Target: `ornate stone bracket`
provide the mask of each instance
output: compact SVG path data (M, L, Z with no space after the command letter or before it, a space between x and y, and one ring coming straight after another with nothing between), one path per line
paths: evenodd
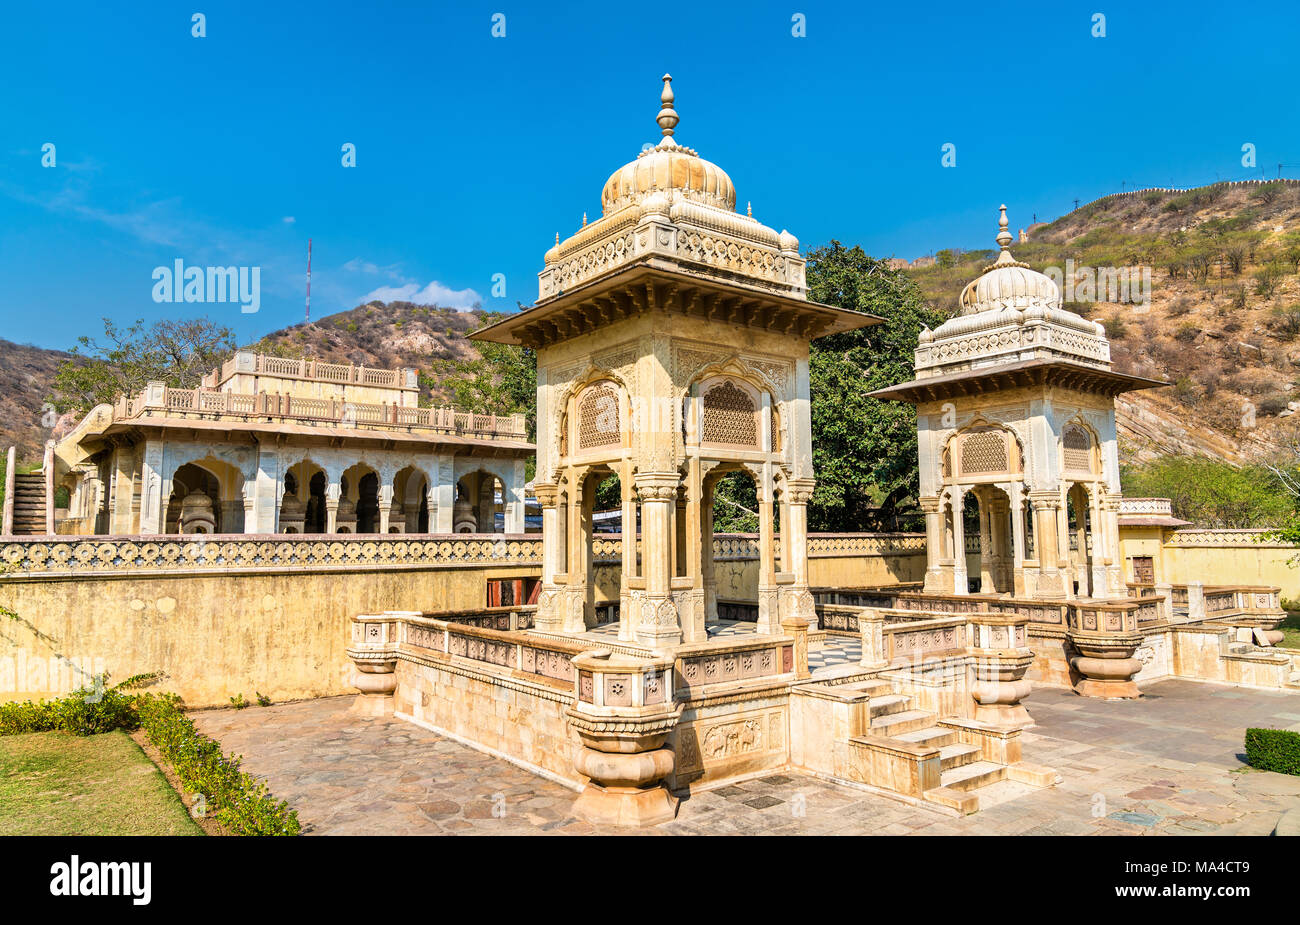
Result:
M577 699L567 714L582 743L575 752L574 769L590 780L574 804L574 813L592 823L631 826L653 825L675 818L678 801L662 782L675 768L674 752L663 745L681 717L682 705L674 701L673 657L638 658L594 649L571 659L578 673Z
M979 613L970 617L975 678L971 690L975 703L974 720L987 724L1022 729L1032 726L1033 722L1021 700L1030 694L1033 685L1024 677L1035 657L1027 642L1027 616Z
M420 616L416 613L388 612L380 615L360 615L353 618L353 640L346 652L355 665L350 683L360 692L349 711L360 715L376 717L387 716L393 713L397 680L395 672L397 660L396 653L398 618L404 615Z
M1067 607L1068 632L1067 639L1079 654L1069 660L1079 678L1073 687L1080 695L1109 699L1135 699L1141 695L1134 679L1142 667L1142 661L1134 656L1143 639L1137 628L1137 605L1130 601L1101 604L1080 604Z

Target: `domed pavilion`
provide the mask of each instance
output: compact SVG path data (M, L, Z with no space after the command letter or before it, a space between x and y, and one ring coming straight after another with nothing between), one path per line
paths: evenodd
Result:
M926 516L927 550L926 592L947 594L990 593L1043 598L1123 598L1126 592L1119 542L1120 483L1116 433L1115 396L1166 383L1113 372L1104 327L1063 308L1060 289L1052 279L1013 258L1005 204L999 218L998 256L960 295L961 313L932 331L922 330L915 356L916 379L871 394L917 404L920 502ZM978 570L969 570L967 528L978 533Z
M665 75L658 117L662 139L610 175L601 192L602 215L547 251L536 305L477 333L476 338L531 347L538 355L536 494L543 508L544 566L536 623L539 630L577 634L597 626L592 563L592 506L597 486L612 473L620 478L624 535L619 595L619 640L655 647L706 640L719 612L712 558L714 486L725 474L739 471L753 477L759 503L759 583L753 609L759 634L780 634L782 620L816 621L808 584L806 506L814 486L810 430L808 347L813 338L877 323L876 317L808 301L798 239L736 211L736 189L727 173L677 141L672 77Z

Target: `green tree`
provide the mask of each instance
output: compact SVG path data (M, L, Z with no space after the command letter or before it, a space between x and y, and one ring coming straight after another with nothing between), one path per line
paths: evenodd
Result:
M236 347L233 331L204 317L184 320L160 320L147 327L139 320L124 329L105 317L103 341L82 335L71 352L72 356L55 373L53 402L58 410L84 412L98 404L112 402L118 395L139 393L150 380L159 380L174 388L194 388L200 384L202 377L229 357Z
M474 344L478 356L472 359L452 359L436 361L423 377L427 386L433 391L447 394L452 404L463 410L484 414L525 413L528 439L535 441L537 372L535 352L529 348L483 341ZM486 325L507 317L504 313L484 313L480 314Z
M1137 466L1127 468L1121 473L1125 494L1131 497L1169 497L1174 515L1202 526L1225 528L1252 528L1276 526L1289 520L1294 503L1273 471L1263 466L1237 467L1222 461L1206 457L1180 455L1165 457Z
M907 273L890 269L885 262L834 240L809 252L807 266L808 294L812 300L883 317L882 324L815 340L810 350L810 378L813 455L817 485L809 510L810 530L847 531L870 529L909 529L917 525L916 499L918 492L916 417L913 405L867 398L866 392L911 379L918 335L923 326L936 327L944 317L927 306L920 290Z

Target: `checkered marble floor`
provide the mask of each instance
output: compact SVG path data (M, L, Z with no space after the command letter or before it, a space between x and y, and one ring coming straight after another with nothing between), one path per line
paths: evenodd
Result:
M861 641L859 637L836 636L828 634L822 647L816 650L810 650L808 654L808 663L810 672L814 678L820 673L858 665L862 657Z

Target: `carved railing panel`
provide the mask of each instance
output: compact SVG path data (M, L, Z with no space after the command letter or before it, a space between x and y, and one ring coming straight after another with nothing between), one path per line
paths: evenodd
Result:
M64 575L206 571L302 569L410 568L475 565L540 565L542 556L540 536L432 535L390 535L386 538L337 535L309 536L218 534L204 538L167 536L92 537L65 541L43 539L0 542L0 564L8 568L0 574L0 582L30 575L53 577Z

